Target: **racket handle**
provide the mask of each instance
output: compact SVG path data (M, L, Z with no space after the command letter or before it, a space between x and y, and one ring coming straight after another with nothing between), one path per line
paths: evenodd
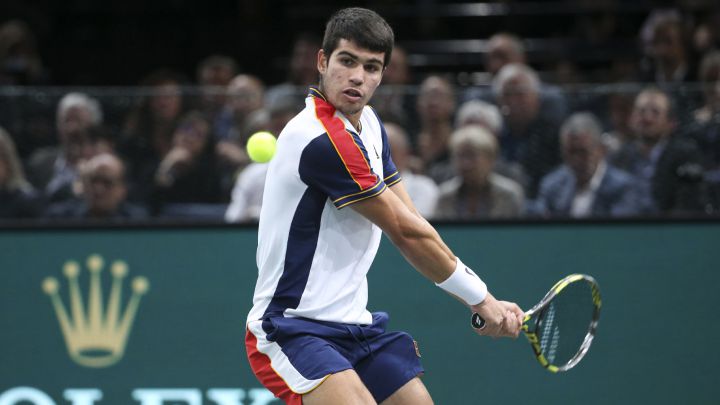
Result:
M484 318L477 313L473 313L471 319L471 323L472 327L478 330L481 330L485 328L486 324L486 322Z

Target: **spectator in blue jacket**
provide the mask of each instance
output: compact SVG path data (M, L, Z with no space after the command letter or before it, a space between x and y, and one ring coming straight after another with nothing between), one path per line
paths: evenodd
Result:
M602 129L597 119L591 113L575 113L566 120L560 130L560 139L563 163L560 167L543 177L534 210L545 216L582 218L591 217L626 216L639 213L650 196L642 198L634 178L628 173L608 164L605 157L605 149L602 142Z

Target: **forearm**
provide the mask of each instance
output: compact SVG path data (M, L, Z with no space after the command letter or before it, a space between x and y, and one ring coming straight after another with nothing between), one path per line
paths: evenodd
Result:
M404 219L409 223L403 225L404 230L401 234L388 236L398 248L405 258L423 275L434 282L439 283L447 279L452 273L456 266L456 257L443 241L439 235L431 225L419 215Z

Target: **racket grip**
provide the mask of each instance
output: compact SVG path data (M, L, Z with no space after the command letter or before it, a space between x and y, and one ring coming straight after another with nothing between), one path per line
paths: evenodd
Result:
M478 330L481 330L485 328L486 324L486 322L484 318L477 313L473 313L471 319L471 323L472 327Z

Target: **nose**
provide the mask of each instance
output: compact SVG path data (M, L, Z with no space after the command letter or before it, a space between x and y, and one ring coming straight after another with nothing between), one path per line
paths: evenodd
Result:
M361 65L357 65L359 66L354 67L351 71L349 79L352 84L356 86L357 86L361 85L364 81L364 69Z

